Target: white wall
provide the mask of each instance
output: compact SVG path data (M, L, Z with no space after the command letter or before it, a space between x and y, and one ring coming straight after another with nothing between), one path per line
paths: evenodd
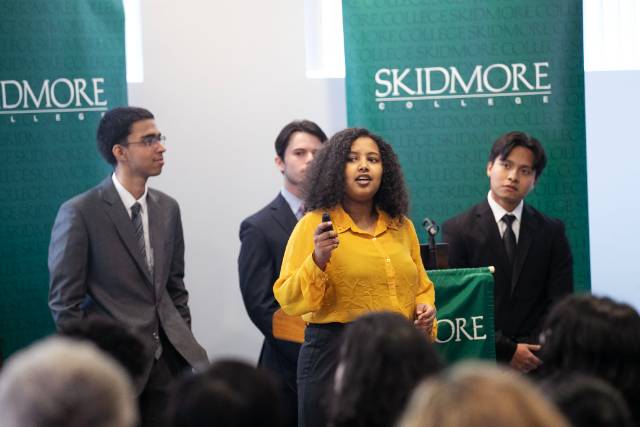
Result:
M155 113L160 130L168 136L167 162L162 175L149 181L151 185L172 195L181 203L186 245L186 283L190 293L194 332L212 358L224 355L238 355L257 360L261 342L259 333L246 314L241 299L237 277L238 231L241 220L256 211L274 198L283 180L274 165L274 140L283 125L294 119L307 118L315 121L329 134L346 127L346 119L343 80L309 80L305 78L304 19L303 2L299 0L272 0L263 2L146 0L142 2L144 69L144 82L129 85L129 104L143 106Z
M640 179L640 138L638 128L640 117L638 105L640 98L640 71L586 72L585 80L587 139L587 156L592 290L593 294L606 295L631 304L640 310L640 274L637 267L639 261L640 229L638 222L640 215L640 190L638 186Z
M129 103L147 107L156 114L158 126L168 137L167 163L161 176L152 180L150 184L171 194L181 203L186 243L187 285L190 292L195 334L213 358L225 355L241 356L251 360L257 359L261 338L244 311L238 286L236 258L239 250L238 229L241 220L268 202L279 189L281 178L273 164L273 142L281 127L292 119L307 118L318 122L328 135L346 126L344 80L310 80L305 78L304 21L303 2L299 0L273 0L262 2L143 0L142 5L145 82L129 86ZM640 241L634 219L638 217L638 192L635 187L640 168L635 160L640 152L637 135L632 127L638 120L636 100L640 99L640 72L614 73L587 73L587 119L592 276L593 291L640 305L637 274L632 270L635 260L635 243ZM629 214L622 217L622 205Z

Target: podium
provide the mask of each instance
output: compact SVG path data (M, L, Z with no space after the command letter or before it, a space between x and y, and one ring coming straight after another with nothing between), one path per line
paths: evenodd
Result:
M272 333L274 337L281 340L299 343L304 342L304 336L306 324L300 316L291 316L287 314L280 308L274 313L272 320Z
M420 252L423 264L426 270L434 270L447 269L449 268L448 255L448 243L438 243L436 244L420 244Z
M428 271L428 275L433 282L435 287L438 329L435 348L447 363L451 363L464 359L476 359L495 360L494 299L494 281L492 267L437 270Z

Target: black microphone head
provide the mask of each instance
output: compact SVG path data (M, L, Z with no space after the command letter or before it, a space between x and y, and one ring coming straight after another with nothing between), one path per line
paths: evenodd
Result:
M435 237L439 232L440 228L438 224L434 221L427 217L425 217L422 224L426 231L429 235Z

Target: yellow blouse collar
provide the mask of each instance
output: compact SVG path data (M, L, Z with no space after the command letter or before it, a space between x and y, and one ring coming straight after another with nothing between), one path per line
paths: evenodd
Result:
M354 231L360 233L366 233L357 226L346 212L341 205L338 205L331 209L330 213L334 227L339 234L351 228ZM374 235L378 235L384 232L388 228L397 230L400 228L400 224L399 220L391 217L385 212L377 207L378 217L375 228Z

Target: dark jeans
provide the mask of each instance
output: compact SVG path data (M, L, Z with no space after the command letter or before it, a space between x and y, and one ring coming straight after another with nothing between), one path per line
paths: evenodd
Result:
M271 337L265 339L258 364L259 367L269 371L278 381L282 396L283 415L285 419L282 427L294 427L298 426L297 417L297 362L301 345L296 343L279 340Z
M333 378L338 361L340 338L345 325L341 323L331 323L327 324L309 324L305 331L305 339L299 353L297 377L298 391L298 427L326 427L328 420L327 410L333 384Z

